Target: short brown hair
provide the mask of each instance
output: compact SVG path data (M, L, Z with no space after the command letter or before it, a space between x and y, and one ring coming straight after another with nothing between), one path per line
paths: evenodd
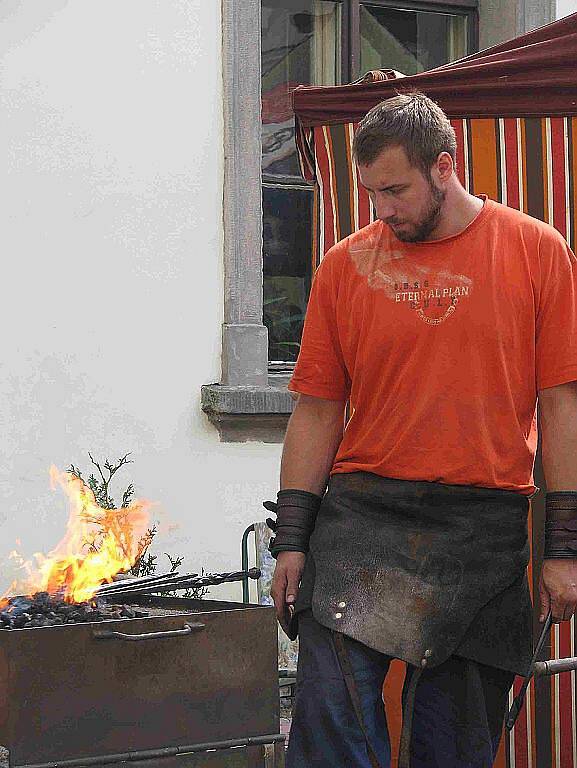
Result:
M403 147L412 166L419 168L428 179L431 169L441 152L448 152L456 162L456 140L455 133L446 115L436 103L422 93L410 92L386 99L371 109L360 123L353 142L353 156L358 164L371 165L385 148L397 146Z

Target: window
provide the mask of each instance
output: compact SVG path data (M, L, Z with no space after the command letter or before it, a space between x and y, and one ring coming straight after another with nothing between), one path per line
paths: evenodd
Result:
M291 104L291 93L297 85L333 85L340 82L341 4L332 0L262 0L262 123L263 145L262 162L263 174L301 178L294 143L293 118Z
M280 369L296 360L312 275L311 245L312 237L313 186L302 181L294 139L294 120L291 103L291 93L297 85L333 85L341 82L342 3L331 0L262 0L262 157L263 191L263 321L268 329L270 367Z
M297 85L335 85L353 80L371 69L392 68L409 75L424 71L460 58L477 49L476 0L413 2L394 2L384 0L261 0L261 54L263 213L263 321L269 333L269 365L271 370L290 370L297 358L312 276L314 186L304 182L300 174L294 139L294 120L291 104L291 93Z
M461 14L420 11L391 8L366 3L360 6L360 54L361 72L382 68L393 68L407 75L416 74L464 57L467 52L466 37L467 17Z
M263 189L263 244L266 267L263 279L263 322L268 329L269 361L275 361L282 366L282 362L296 360L302 330L304 314L310 290L311 275L310 258L306 248L312 241L313 197L311 189L305 186L264 184Z

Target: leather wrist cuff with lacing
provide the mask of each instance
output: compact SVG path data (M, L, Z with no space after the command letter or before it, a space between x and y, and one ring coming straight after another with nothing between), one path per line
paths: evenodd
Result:
M544 559L552 559L577 558L577 491L557 491L547 493L545 505L545 536Z
M266 510L276 513L276 521L268 517L266 521L268 525L275 533L275 537L271 538L269 545L269 550L274 558L282 551L294 551L307 552L310 536L315 526L316 518L322 499L321 497L310 492L294 489L286 489L278 492L276 502L268 501L262 503Z

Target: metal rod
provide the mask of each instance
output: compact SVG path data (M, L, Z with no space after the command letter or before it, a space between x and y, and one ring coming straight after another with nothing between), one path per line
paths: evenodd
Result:
M197 588L203 586L213 586L221 583L239 581L245 578L259 579L261 573L259 569L254 568L247 571L242 571L220 574L209 574L205 576L193 578L185 576L173 581L165 581L151 585L137 586L126 589L116 590L112 593L103 592L98 595L104 597L117 597L121 595L124 597L133 594L154 594L190 588Z
M194 578L199 575L196 573L186 574L170 573L152 577L144 577L140 579L121 580L110 584L106 584L96 588L96 595L104 594L109 592L122 591L129 588L152 585L152 584L161 583L168 581L186 578Z
M172 576L179 576L179 571L171 571L171 572L131 578L122 578L104 585L102 587L117 587L126 584L130 584L128 585L152 582ZM190 574L195 576L199 574Z
M219 574L208 574L205 576L199 576L192 579L184 579L179 580L180 588L196 586L208 586L215 585L226 582L230 582L241 581L246 578L257 580L261 575L261 571L257 568L252 568L245 571L241 571Z
M247 571L249 566L248 549L248 537L250 533L255 531L255 526L252 524L244 531L241 544L241 566L242 570ZM249 594L249 581L248 577L244 577L242 581L242 587L243 603L249 603L250 599Z
M527 689L536 666L537 659L545 643L552 625L552 612L550 609L546 618L536 647L531 662L530 666L519 693L515 698L510 708L505 721L505 725L508 731L512 730L523 705Z
M116 587L111 589L105 588L98 589L95 594L95 597L105 597L118 594L126 594L135 591L140 591L145 589L149 590L153 590L159 587L180 583L182 581L189 581L192 579L197 578L193 575L188 576L184 576L177 579L160 579L154 582Z
M190 582L196 579L217 578L222 578L222 574L217 574L213 576L208 574L201 577L196 574L190 574L177 575L175 574L166 574L150 582L138 583L125 586L120 582L111 589L104 587L100 588L97 594L106 594L111 591L115 592L126 592L138 589L151 589L157 586L164 586L186 582ZM224 574L226 577L230 574Z
M577 657L569 657L567 658L556 659L539 662L536 663L534 669L534 677L556 675L564 672L577 670Z
M216 742L202 743L184 746L113 754L43 763L25 764L18 764L17 768L76 768L82 766L96 765L129 761L136 761L154 758L173 757L181 754L202 752L210 750L219 750L269 744L285 741L285 734L274 734ZM16 765L12 764L12 768L16 768Z

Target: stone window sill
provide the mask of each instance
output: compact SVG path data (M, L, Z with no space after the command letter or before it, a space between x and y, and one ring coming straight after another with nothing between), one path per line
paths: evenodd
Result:
M288 374L269 374L268 386L261 387L251 386L225 386L218 384L203 385L201 389L201 406L211 422L217 427L222 442L237 442L258 441L272 443L283 443L287 424L295 402L287 388L289 378Z

